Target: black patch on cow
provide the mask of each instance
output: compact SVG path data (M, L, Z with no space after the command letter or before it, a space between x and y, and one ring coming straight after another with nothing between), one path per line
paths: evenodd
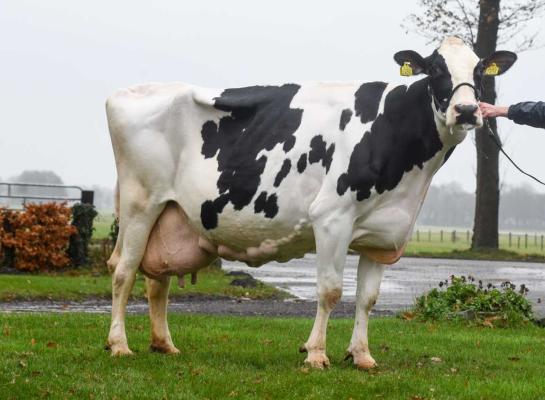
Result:
M344 109L341 114L339 126L339 128L342 132L343 131L345 130L346 126L349 122L350 121L353 114L353 112L349 109Z
M224 206L229 202L233 204L235 210L240 210L249 204L256 193L267 161L267 156L256 157L263 150L271 151L276 145L282 145L283 151L287 152L294 147L296 139L294 134L300 125L303 109L290 108L291 101L301 87L292 83L281 86L257 86L224 90L220 96L214 99L214 108L231 114L223 117L218 122L208 121L203 124L201 132L203 138L202 153L206 158L216 157L220 174L217 184L220 195L216 200L206 200L201 207L201 218L204 228L209 229L217 228L218 214L222 212ZM264 210L267 217L277 213L273 211L276 206L276 196L271 195ZM221 198L220 207L210 206Z
M322 161L322 166L326 168L326 173L328 172L331 164L334 152L335 144L331 144L328 148L326 143L323 139L322 135L318 135L313 137L310 143L310 147L311 149L308 154L308 162L311 164L316 163Z
M297 169L299 173L303 173L306 168L307 164L307 155L306 153L302 153L297 163Z
M291 168L291 162L289 159L285 159L283 163L281 168L275 178L274 185L275 187L279 187L282 181L288 174Z
M283 151L287 153L290 150L294 147L296 140L295 136L290 136L284 143L283 147Z
M229 200L228 195L222 194L217 198L213 201L208 200L203 203L201 207L201 219L203 226L207 229L213 229L210 227L216 227L218 222L218 214L222 212Z
M457 146L453 146L446 152L444 157L443 164L446 163L454 151L456 147Z
M436 50L431 56L426 59L429 66L430 86L432 92L435 97L436 105L442 112L446 112L449 104L448 101L453 89L452 78L445 60L443 56Z
M337 183L337 193L342 196L348 189L356 192L356 196L359 201L369 198L373 187L379 194L395 188L402 178L403 174L412 170L415 166L422 168L424 163L433 157L443 146L436 128L430 97L428 91L429 79L426 78L415 83L408 88L403 85L395 88L387 94L384 106L384 112L375 119L369 131L365 132L360 142L355 146L351 155L347 171L339 176ZM368 116L373 114L361 108L359 114ZM380 99L375 99L371 105L374 111ZM361 87L356 94L356 104L361 93Z
M355 103L354 107L356 116L359 116L362 123L367 123L374 120L377 116L380 103L383 93L388 84L384 82L371 82L362 84L355 94Z
M274 218L278 212L277 198L276 194L272 194L267 197L267 192L264 191L263 190L255 201L254 206L254 210L256 214L263 212L265 213L265 217L270 218Z

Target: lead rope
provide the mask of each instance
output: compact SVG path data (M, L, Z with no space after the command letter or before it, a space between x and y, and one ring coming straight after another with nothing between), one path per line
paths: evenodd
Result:
M488 135L493 141L499 149L503 154L511 163L518 171L532 179L538 183L544 186L545 186L545 183L539 179L521 169L511 158L504 150L502 145L500 141L496 136L491 128L488 120L485 120L485 126L488 132Z

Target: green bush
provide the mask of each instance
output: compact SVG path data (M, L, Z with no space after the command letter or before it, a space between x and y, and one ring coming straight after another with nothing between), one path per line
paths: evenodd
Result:
M439 283L439 288L435 288L422 296L417 298L413 312L416 317L425 320L436 320L452 318L468 317L488 326L495 325L508 326L531 320L533 316L531 304L526 297L528 290L526 286L522 284L519 288L510 282L503 282L499 289L491 284L484 286L482 281L476 282L475 278L462 276L458 277L453 275L450 279Z
M72 225L77 228L77 233L71 236L68 250L71 266L80 266L85 264L88 262L89 252L89 245L93 232L93 223L94 219L98 214L94 206L89 204L85 204L77 203L72 208Z
M119 232L119 224L117 216L116 216L112 222L112 223L110 226L109 238L114 245L117 241L118 236Z

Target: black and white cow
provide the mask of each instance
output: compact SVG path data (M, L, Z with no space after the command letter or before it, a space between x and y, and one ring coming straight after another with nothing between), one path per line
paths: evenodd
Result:
M306 363L320 368L330 364L326 352L326 329L330 313L341 297L343 271L348 248L360 253L355 324L348 352L360 369L376 365L369 351L367 333L368 315L378 295L384 265L396 262L402 254L433 176L471 129L483 123L476 101L484 73L501 74L515 62L516 54L501 51L482 61L458 38L448 38L427 59L412 51L401 51L393 57L407 71L426 77L408 86L376 82L320 82L214 90L179 83L140 85L116 92L107 102L108 119L118 172L120 235L109 264L114 268L112 321L108 342L114 355L129 354L124 323L126 303L139 266L147 276L153 349L170 353L179 351L173 345L165 317L170 275L194 272L219 257L258 266L271 260L285 261L317 251L317 285L318 307L313 329L301 350L308 352Z

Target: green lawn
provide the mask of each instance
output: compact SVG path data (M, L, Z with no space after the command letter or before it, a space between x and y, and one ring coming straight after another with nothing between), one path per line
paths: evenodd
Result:
M391 318L372 319L370 329L371 349L380 366L371 372L358 371L348 362L341 361L350 338L352 320L332 320L328 333L328 352L332 365L328 370L316 371L303 367L304 356L296 351L305 340L312 326L312 319L296 319L170 315L170 324L174 341L183 353L176 356L166 356L148 352L149 338L149 322L146 316L128 316L128 340L136 356L114 359L103 349L108 330L109 315L60 314L24 315L0 314L0 351L2 358L0 365L0 399L56 398L101 399L206 399L503 399L543 399L545 395L545 330L531 325L506 330L470 327L444 323L428 324Z
M102 212L98 214L93 223L94 230L93 235L93 239L104 239L108 238L110 233L110 229L114 219L114 213L104 213Z
M107 275L99 275L95 276L86 272L77 276L73 276L65 274L51 275L16 275L0 274L0 301L7 301L19 299L85 300L87 298L111 298L111 277ZM202 295L239 297L243 296L258 299L262 298L287 297L286 293L258 282L256 288L245 288L229 285L235 277L226 275L222 270L211 268L206 268L198 273L198 283L191 286L189 276L186 277L186 287L182 289L178 287L176 276L171 281L170 297L178 297L198 294ZM144 297L144 288L145 284L144 277L139 274L133 292L134 297Z
M524 260L545 262L545 249L541 249L541 234L528 233L527 239L524 233L512 234L510 242L508 233L501 233L499 239L501 252L497 253L469 252L471 236L471 232L466 229L445 228L441 237L440 228L426 228L415 228L411 240L407 246L405 255L413 257L436 257L447 258L509 260ZM95 240L108 238L114 214L100 213L95 220L93 238ZM452 231L456 231L454 242L453 239Z
M456 230L455 241L453 241L453 233L454 229L444 229L442 237L439 228L427 229L420 229L416 228L407 247L407 253L447 253L455 250L462 251L469 249L471 245L471 236L468 237L468 230ZM523 256L534 255L541 256L545 261L545 248L541 249L541 234L528 233L526 238L524 233L512 234L510 242L508 233L500 233L499 240L500 249L506 251Z

